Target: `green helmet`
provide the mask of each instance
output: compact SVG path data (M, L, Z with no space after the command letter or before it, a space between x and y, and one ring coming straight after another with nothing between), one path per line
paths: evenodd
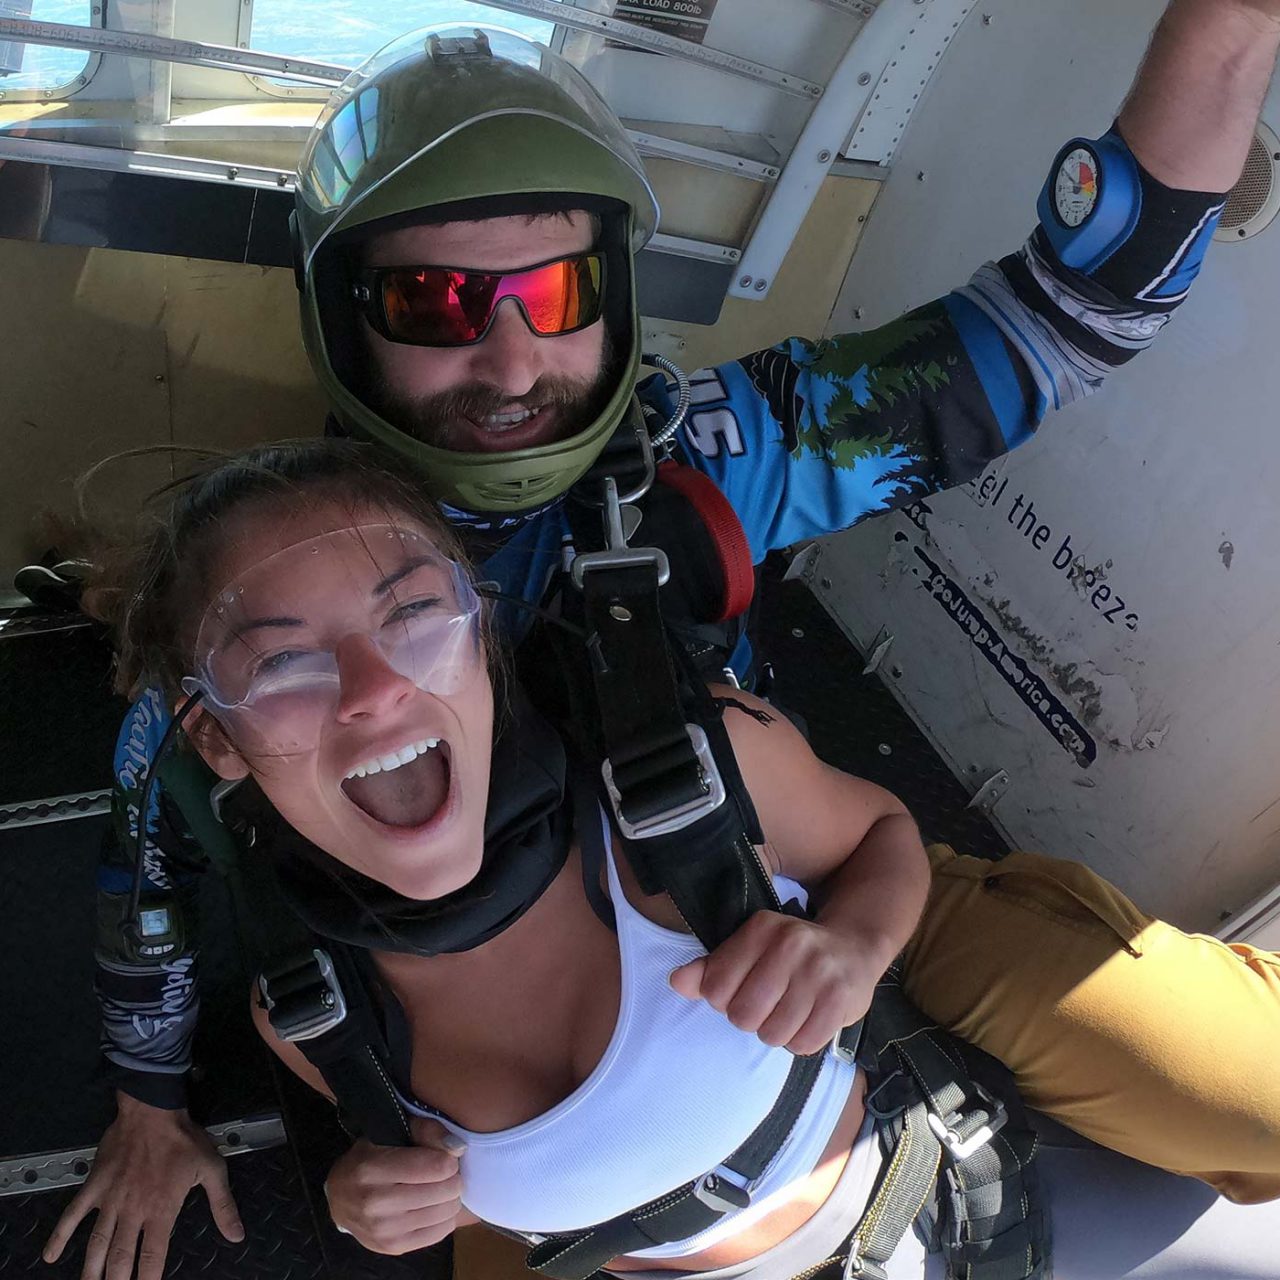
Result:
M309 359L343 427L395 449L424 474L431 493L445 502L473 511L517 512L538 506L563 492L585 473L631 408L640 362L640 328L635 299L634 254L656 230L658 209L637 152L616 117L580 72L550 50L505 30L456 26L417 30L385 47L349 76L322 111L299 166L296 225L303 335ZM349 265L340 249L386 219L439 218L443 206L453 206L453 216L476 219L564 197L582 197L580 207L602 212L602 244L611 259L605 313L620 375L597 419L566 440L508 453L465 453L433 447L396 428L365 402L364 353L358 339Z

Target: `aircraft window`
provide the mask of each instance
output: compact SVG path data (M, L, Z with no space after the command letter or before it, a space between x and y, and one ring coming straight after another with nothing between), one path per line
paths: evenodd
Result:
M0 98L16 92L26 95L43 92L55 93L72 87L86 70L91 55L83 50L79 50L16 44L0 41ZM83 26L98 25L91 12L92 0L0 0L0 16Z
M461 0L333 0L318 5L312 0L253 0L248 44L256 50L354 66L392 40L415 28L441 23L462 24L473 22L512 29L531 39L547 44L555 27L551 23ZM272 87L285 81L263 81Z

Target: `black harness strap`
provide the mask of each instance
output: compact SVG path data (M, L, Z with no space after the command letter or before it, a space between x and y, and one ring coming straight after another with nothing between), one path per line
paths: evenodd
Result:
M910 1004L892 971L879 985L865 1023L862 1060L873 1086L865 1103L876 1121L889 1156L870 1204L831 1265L839 1264L841 1277L885 1280L885 1264L937 1188L941 1213L940 1240L955 1280L1038 1280L1045 1275L1046 1245L1034 1160L1036 1137L1020 1113L1010 1118L1009 1105L1020 1111L1011 1079L1004 1067L940 1030ZM1008 1104L974 1078L983 1074L1012 1101Z
M667 892L696 936L712 951L757 910L782 908L754 847L763 841L717 709L697 674L675 668L687 660L680 646L670 642L661 612L662 558L652 551L623 544L576 558L573 579L581 587L607 787L629 861L645 893Z
M344 946L325 949L317 946L282 959L259 976L259 992L276 1036L294 1045L321 1074L338 1104L345 1129L381 1146L411 1146L413 1141L407 1117L391 1078L385 1035L378 1024L371 999Z

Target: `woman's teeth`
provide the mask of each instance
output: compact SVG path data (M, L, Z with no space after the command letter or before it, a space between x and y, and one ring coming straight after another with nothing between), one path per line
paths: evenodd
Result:
M513 412L487 415L483 420L483 424L486 429L496 431L509 430L521 424L541 411L541 407L532 409L524 408Z
M404 747L393 753L364 762L345 775L344 780L392 771L412 761L426 752L439 746L440 738L430 738Z

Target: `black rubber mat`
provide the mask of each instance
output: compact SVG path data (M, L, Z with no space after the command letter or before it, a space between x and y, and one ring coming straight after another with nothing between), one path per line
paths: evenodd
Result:
M111 649L97 628L80 627L68 630L0 632L0 805L109 788L114 743L128 705L110 694Z
M0 1156L73 1147L94 1143L114 1108L108 1092L98 1078L99 1015L93 992L94 877L105 816L41 825L0 833L0 1040L4 1047L0 1054Z
M993 858L1003 856L1009 848L982 813L967 808L972 794L957 780L877 675L861 675L865 662L803 581L783 582L785 564L779 556L769 561L762 577L761 617L756 632L761 656L775 667L774 701L803 719L815 750L825 761L895 792L915 816L925 840L949 843L960 853Z

